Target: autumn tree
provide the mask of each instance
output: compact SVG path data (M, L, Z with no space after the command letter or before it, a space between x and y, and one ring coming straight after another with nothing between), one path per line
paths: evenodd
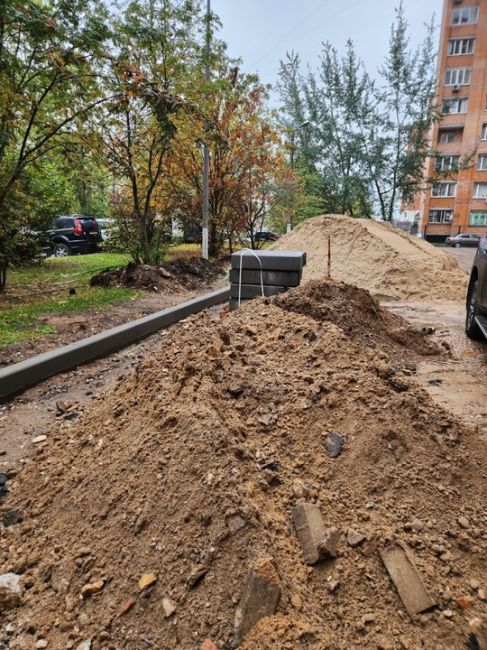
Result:
M73 124L78 117L87 115L95 106L104 101L98 82L96 63L103 54L108 33L106 12L100 0L73 0L68 3L61 0L47 0L41 3L30 0L1 0L0 7L0 291L5 287L6 269L10 260L15 257L17 235L30 221L19 209L20 183L24 174L67 139L73 137Z
M199 129L194 121L177 139L174 151L174 168L171 175L174 192L180 206L179 215L184 223L201 224L202 189L201 154L202 138L206 138L210 149L209 219L209 251L212 256L218 255L226 239L231 243L240 232L247 231L252 239L256 228L268 212L275 190L275 182L283 165L287 165L282 153L277 132L270 124L270 118L265 111L266 89L253 77L241 73L237 67L227 62L214 71L213 84L203 114L193 116L194 120L199 121ZM200 136L195 138L194 134L199 132Z
M100 158L112 173L117 196L113 206L113 215L117 220L119 232L135 262L154 263L160 261L163 251L163 243L167 222L174 210L174 201L168 193L165 178L168 172L174 139L182 118L196 110L191 98L198 69L202 69L201 31L203 27L200 2L189 0L134 0L128 4L123 15L116 21L113 48L116 53L106 66L105 75L111 98L92 114L90 129L94 135L92 142Z

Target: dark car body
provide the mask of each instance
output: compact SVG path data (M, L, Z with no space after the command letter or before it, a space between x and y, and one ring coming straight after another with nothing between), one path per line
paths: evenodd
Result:
M477 340L487 339L487 234L481 240L473 262L468 288L466 305L467 311L465 330L468 337Z
M100 226L94 218L83 215L75 214L73 215L66 215L56 218L53 227L48 233L54 256L58 257L62 257L73 254L95 252L98 248L98 244L102 242L102 236Z
M475 233L460 233L455 236L451 237L447 237L445 240L445 244L450 246L459 247L465 246L468 247L478 247L481 237L481 236Z
M276 241L279 237L269 230L265 228L261 228L263 229L257 230L255 231L254 235L254 239L256 242L267 241Z

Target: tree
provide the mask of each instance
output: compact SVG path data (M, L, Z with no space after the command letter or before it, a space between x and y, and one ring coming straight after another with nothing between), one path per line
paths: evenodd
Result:
M275 186L283 166L287 167L277 131L272 128L269 117L265 111L266 90L254 77L242 74L232 63L221 57L219 65L214 71L214 79L205 101L200 102L205 109L187 129L177 138L174 153L174 168L171 175L174 193L180 205L179 216L184 223L201 224L202 186L201 161L201 136L195 137L199 132L208 140L210 152L209 215L209 251L211 256L218 255L226 238L232 244L233 239L240 233L246 230L255 246L253 234L257 225L265 217L275 194Z
M4 281L0 283L0 291L5 287L6 269L15 244L12 240L19 233L18 212L16 206L21 178L31 166L61 145L63 141L73 137L75 120L86 115L98 104L104 101L97 82L96 62L104 53L104 44L108 35L107 14L100 0L51 0L41 3L30 0L0 0L0 264Z
M153 263L160 261L163 250L165 225L174 208L174 202L168 193L165 181L174 139L183 116L195 110L191 100L196 71L201 68L202 52L198 37L201 26L200 1L148 0L132 0L117 23L113 49L119 53L111 59L106 70L106 83L110 90L111 99L100 107L92 116L90 127L96 135L98 155L111 172L117 189L118 197L112 211L119 224L119 232L123 237L130 253L136 262Z
M417 51L410 50L403 5L401 1L392 27L388 54L376 82L372 79L357 56L352 41L347 42L345 55L341 58L330 42L323 45L318 76L311 71L304 80L299 71L299 56L292 54L280 65L280 89L287 118L283 123L296 126L304 118L312 124L300 137L298 143L303 168L313 180L312 186L326 211L370 216L375 205L384 220L392 220L399 199L408 200L423 186L424 163L431 153L428 136L433 120L437 117L432 100L435 82L434 69L433 23L429 26L423 43Z

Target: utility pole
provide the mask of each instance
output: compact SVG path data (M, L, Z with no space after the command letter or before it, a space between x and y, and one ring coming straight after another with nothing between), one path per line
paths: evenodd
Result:
M202 257L207 260L208 258L208 234L209 212L209 148L207 140L208 134L208 125L206 124L203 149L203 200L202 247ZM210 79L210 63L209 59L210 53L210 38L211 0L207 0L206 23L205 72L205 82L208 83Z

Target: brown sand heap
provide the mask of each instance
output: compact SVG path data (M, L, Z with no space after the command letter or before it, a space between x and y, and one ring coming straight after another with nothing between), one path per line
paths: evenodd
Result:
M355 219L342 215L325 215L309 219L300 224L295 230L279 239L271 248L283 250L303 250L307 252L307 262L303 275L304 280L321 279L326 276L328 236L331 236L332 277L366 289L376 296L388 299L410 299L461 300L465 298L468 276L459 266L451 254L421 239L406 234L390 224L367 219Z
M222 650L234 645L234 625L247 610L239 605L245 585L266 584L270 615L253 627L239 646L245 650L379 648L465 649L469 631L467 618L483 615L487 552L485 497L487 463L479 435L436 406L411 376L415 357L407 349L415 335L419 350L422 333L412 334L401 356L395 336L376 337L375 347L364 345L359 313L352 313L347 332L318 317L319 288L313 293L299 288L279 303L261 298L220 320L203 313L170 330L162 346L81 417L49 433L45 446L19 476L4 507L19 510L24 522L2 529L1 572L21 574L21 607L7 610L1 641L13 650L40 647L127 650L149 647L195 650L209 637ZM394 542L408 548L436 609L410 619L378 553ZM326 525L338 529L337 558L306 566L293 522L293 507L302 502L318 505ZM314 311L312 316L294 310L300 290ZM338 434L344 446L336 456L329 446L330 434ZM376 304L377 323L390 326ZM350 298L349 288L334 288Z

